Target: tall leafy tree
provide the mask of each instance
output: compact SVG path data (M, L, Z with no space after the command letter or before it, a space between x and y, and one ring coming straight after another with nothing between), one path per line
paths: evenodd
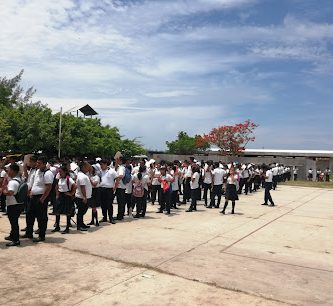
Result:
M0 77L0 105L8 107L13 107L31 101L32 98L36 91L33 87L29 87L25 92L23 88L20 84L24 70L21 70L19 74L13 78L9 79L5 77Z
M184 154L182 155L192 154L196 152L196 141L195 137L193 137L189 136L186 132L182 131L178 133L177 138L176 140L168 142L168 140L166 143L168 150L169 153L178 154Z
M203 139L208 142L217 146L222 154L233 155L241 153L249 142L253 142L255 139L254 134L254 130L259 126L250 120L246 120L245 122L233 125L228 125L220 126L211 130L209 134L203 136Z

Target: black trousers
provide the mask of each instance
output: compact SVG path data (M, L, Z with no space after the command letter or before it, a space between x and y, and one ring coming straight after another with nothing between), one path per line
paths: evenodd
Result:
M242 190L245 184L246 179L242 178L241 177L239 184L239 192L237 193L241 194L242 192Z
M112 217L113 219L113 207L114 193L112 188L100 188L100 195L101 207L104 221L105 220L107 220L109 214L110 221Z
M208 204L208 189L210 194L210 198L212 197L212 193L211 188L212 190L212 186L211 184L203 183L203 187L204 191L203 197L205 202L205 206L209 205Z
M2 212L6 211L6 196L2 194L1 196L0 194L0 207L1 211L4 211Z
M85 203L84 204L83 199L77 198L76 197L74 201L77 207L77 228L79 228L83 227L84 223L83 218L87 211L89 206L89 201L92 199L88 199L87 203Z
M185 202L191 198L191 188L190 186L191 178L186 178L184 182L184 187L183 198L183 202Z
M297 174L294 174L294 181L297 181Z
M119 219L123 219L125 214L125 208L126 204L125 195L125 189L119 188L117 188L115 195L117 199L118 209L117 218Z
M12 239L12 240L16 242L19 241L19 222L18 224L19 217L22 212L24 209L24 204L19 204L15 205L11 205L7 206L7 212L9 221L11 225L11 229L10 236Z
M279 176L273 176L272 188L275 190L277 186L277 184L279 180Z
M143 197L133 197L133 203L135 207L136 205L136 214L137 216L142 214L143 209L143 205L144 199Z
M191 209L196 210L197 202L197 201L199 197L200 188L196 188L198 189L191 189Z
M251 187L250 178L244 178L245 190L245 194L247 195L250 190L251 192Z
M33 230L35 219L37 219L39 230L39 237L44 238L45 238L46 228L47 230L48 214L47 215L48 207L48 203L46 199L43 203L39 202L42 195L35 195L31 197L30 202L26 216L27 222L27 228L26 233L29 237L33 235Z
M151 202L154 204L157 198L158 195L158 201L160 201L161 185L152 185L151 194Z
M178 190L176 191L173 190L171 196L171 207L176 207L177 203L179 199L179 192Z
M133 199L132 194L125 193L125 202L127 207L127 211L129 214L129 210L130 208L134 209L134 207L135 203L133 203Z
M214 185L212 190L212 194L210 206L215 206L215 199L216 195L218 199L217 203L217 207L219 207L221 202L222 192L222 185Z
M170 213L171 205L171 193L170 191L164 192L162 190L161 194L160 209L160 211L167 211L167 213Z
M264 200L265 204L268 204L268 200L271 204L274 204L273 200L271 196L270 191L272 188L272 183L268 182L266 182L265 185L265 193Z

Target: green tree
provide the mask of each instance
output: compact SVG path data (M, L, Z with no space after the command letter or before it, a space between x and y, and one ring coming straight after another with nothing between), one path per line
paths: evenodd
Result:
M51 109L39 102L33 104L32 99L35 92L32 86L25 93L20 84L23 73L23 69L14 79L0 78L0 151L9 152L28 153L42 151L48 155L56 155L58 147L59 125L60 114L52 114ZM102 125L99 119L78 118L72 115L63 115L63 120L61 138L61 146L62 156L87 156L91 157L95 156L112 157L118 150L129 156L144 153L145 149L135 140L127 139L123 139L120 134L118 128Z
M192 154L196 153L197 149L196 145L196 141L195 137L190 137L186 132L182 131L180 132L179 132L176 140L169 142L167 140L166 144L168 148L168 152L174 154L181 154L183 155Z
M23 88L20 84L24 70L21 70L19 74L13 78L9 79L5 77L0 78L0 105L8 107L13 107L24 103L28 103L32 98L36 91L32 86L24 92Z

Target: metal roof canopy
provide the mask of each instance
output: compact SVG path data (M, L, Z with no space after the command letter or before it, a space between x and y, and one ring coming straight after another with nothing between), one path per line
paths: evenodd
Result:
M87 104L87 105L84 106L77 110L79 111L76 112L81 111L79 112L83 113L84 116L89 116L98 115L98 114L92 107Z

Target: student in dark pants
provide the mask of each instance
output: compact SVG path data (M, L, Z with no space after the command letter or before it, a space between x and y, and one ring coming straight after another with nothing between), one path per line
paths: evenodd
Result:
M225 197L225 204L223 210L219 212L223 214L224 214L230 200L232 203L232 209L231 214L234 214L235 205L237 200L239 200L238 195L237 189L238 181L238 176L235 172L235 171L234 167L231 167L230 170L228 178L227 178L225 190L226 190Z
M160 168L161 174L161 176L159 180L161 183L161 189L162 187L161 194L160 209L156 212L159 213L163 213L170 214L171 204L171 197L172 191L171 184L174 180L175 179L171 175L166 172L166 166L165 168L164 166Z
M109 220L111 224L115 224L113 217L113 207L115 180L118 176L115 170L111 168L109 170L108 166L109 162L106 160L101 160L100 164L101 166L101 181L99 185L100 197L101 206L103 218L99 222L107 222L109 215Z
M265 190L264 203L261 205L268 205L268 202L270 202L272 207L275 206L275 205L270 193L270 190L272 190L273 184L273 174L270 168L266 167L264 168L265 182Z
M191 203L190 207L185 211L188 212L197 211L197 201L199 197L198 194L200 189L199 184L200 175L199 171L200 171L199 167L197 165L193 164L192 167L192 174L193 172L191 179Z
M92 196L92 187L90 179L87 175L91 170L91 166L88 162L84 161L79 164L80 171L78 173L76 183L77 187L75 195L75 199L74 201L77 207L77 231L88 231L86 230L91 227L85 224L84 223L84 216L88 209Z
M19 203L16 197L18 193L21 182L21 178L19 176L19 166L16 164L10 164L8 171L8 175L10 179L6 188L6 189L1 192L6 196L8 218L10 222L11 226L11 231L9 236L4 239L10 241L10 242L5 245L9 247L20 245L19 234L19 226L18 219L24 208L24 203ZM27 190L25 190L26 195Z
M35 175L30 194L30 204L29 208L27 212L27 226L26 233L22 238L33 238L33 227L36 218L38 222L39 232L39 238L32 240L35 242L45 241L45 235L47 227L48 217L47 213L48 207L48 199L52 186L54 180L54 176L51 171L46 169L47 159L42 156L38 158L36 165L37 170Z
M126 202L125 195L126 185L123 179L124 179L126 171L126 169L124 165L126 161L121 154L120 156L115 156L115 169L117 173L117 177L115 185L116 192L115 193L117 200L118 207L117 220L124 220Z

